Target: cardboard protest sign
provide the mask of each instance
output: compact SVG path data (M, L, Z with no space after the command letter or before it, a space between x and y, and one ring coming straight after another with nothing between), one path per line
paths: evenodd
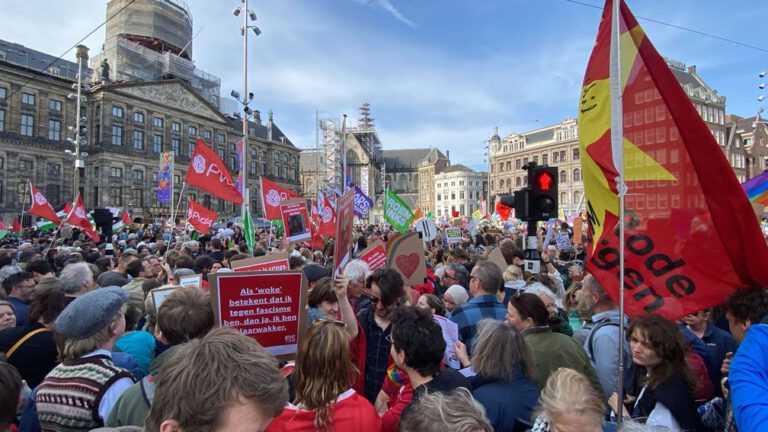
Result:
M573 224L573 240L574 244L581 244L582 242L582 227L583 222L580 216L579 216L574 219Z
M488 256L488 260L499 266L502 272L504 272L508 265L499 247L496 247Z
M405 284L411 286L423 283L426 277L426 263L424 253L424 244L420 237L419 233L413 232L402 236L393 242L387 253L387 260L389 266L400 273L404 280Z
M177 286L170 286L172 287L156 288L151 290L150 293L156 310L159 310L161 306L165 299L178 289L181 287Z
M462 237L462 233L461 228L455 227L447 227L449 228L445 228L445 233L448 243L456 243L460 242Z
M197 274L195 275L185 276L181 277L179 281L179 285L183 288L191 287L202 288L202 274Z
M289 242L293 242L305 240L311 237L309 217L306 201L303 199L294 199L280 203L280 209L281 217L285 231L285 235Z
M240 333L252 337L271 354L283 359L292 359L297 352L299 340L307 324L305 315L307 284L301 271L287 271L283 272L262 272L220 273L212 275L210 282L210 289L216 322L218 326L233 328Z
M289 258L289 253L282 253L234 261L230 263L231 267L235 272L256 271L286 271L290 269L288 258Z
M371 271L372 271L378 268L386 267L387 263L387 256L384 244L380 241L375 242L359 254L359 259L367 263Z
M354 189L348 188L344 194L337 199L336 208L337 219L335 235L334 262L334 276L339 275L339 269L343 267L349 260L350 256L350 246L352 243L352 226L354 214Z
M430 241L436 238L438 232L437 228L435 224L432 220L425 218L421 218L415 223L416 230L422 234L422 239L425 241Z

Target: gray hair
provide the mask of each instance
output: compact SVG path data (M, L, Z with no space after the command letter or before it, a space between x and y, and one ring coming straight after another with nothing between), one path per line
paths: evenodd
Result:
M484 261L480 261L475 264L475 272L474 277L479 280L480 285L483 291L490 294L495 294L502 288L503 282L503 277L502 272L498 265L490 261L486 260Z
M365 280L371 272L369 267L367 263L359 259L355 259L348 262L344 268L344 275L346 279L353 283L358 283L360 282L365 283Z
M62 270L59 278L64 292L67 293L77 293L83 290L86 284L91 284L94 280L92 271L88 264L84 262L79 262L77 263L69 264Z
M449 393L436 392L425 394L415 405L410 414L401 420L400 430L407 432L492 432L493 428L485 416L485 411L482 405L474 399L470 391L465 388L461 387Z
M538 296L545 295L549 297L554 301L557 299L555 295L552 290L542 283L538 282L534 282L524 287L524 292L527 293L533 294Z
M530 352L519 331L514 327L503 321L491 319L483 319L478 324L478 329L476 343L471 361L473 370L487 379L492 380L513 381L515 370L519 365L524 375L534 381L536 373L535 366Z
M449 265L448 264L447 269L452 269L454 272L454 278L458 283L460 285L466 289L468 289L469 285L469 274L465 266L460 264L453 263Z
M21 272L23 270L17 265L12 265L7 265L0 268L0 280L3 280L13 274Z

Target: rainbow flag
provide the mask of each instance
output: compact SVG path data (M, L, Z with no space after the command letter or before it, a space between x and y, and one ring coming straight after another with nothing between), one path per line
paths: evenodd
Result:
M742 186L749 199L750 202L764 204L768 205L768 171L766 171L761 174L743 183Z

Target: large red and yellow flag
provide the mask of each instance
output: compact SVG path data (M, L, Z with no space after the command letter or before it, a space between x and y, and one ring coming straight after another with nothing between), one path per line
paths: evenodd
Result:
M579 135L590 236L588 251L588 269L614 299L618 300L619 280L619 228L618 165L623 160L624 183L628 189L625 198L625 310L630 317L653 312L672 319L721 303L735 290L751 286L768 286L768 251L754 213L721 149L664 60L658 53L624 2L620 0L619 28L612 47L613 20L612 16L613 0L607 0L593 51L586 71L579 107ZM622 133L621 145L612 146L611 134ZM611 93L611 77L615 83L613 99Z

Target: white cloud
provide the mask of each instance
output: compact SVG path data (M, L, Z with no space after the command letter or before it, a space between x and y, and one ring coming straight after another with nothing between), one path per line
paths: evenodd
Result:
M354 0L361 4L374 6L383 10L389 13L393 16L399 21L408 26L412 28L416 27L412 20L407 18L392 4L390 0Z

